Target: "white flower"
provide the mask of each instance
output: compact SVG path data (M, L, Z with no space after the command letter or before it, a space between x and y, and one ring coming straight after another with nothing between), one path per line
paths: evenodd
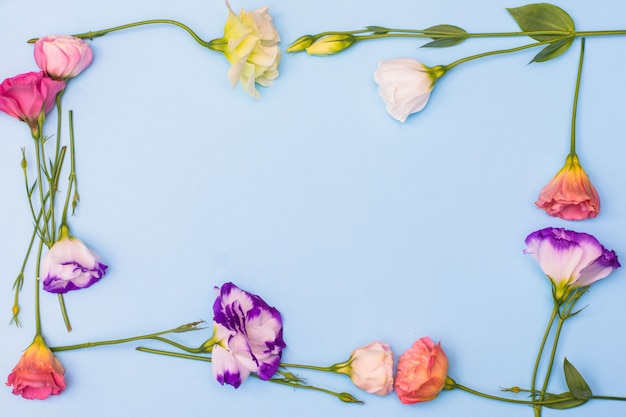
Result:
M437 79L445 73L446 67L440 66L430 68L411 58L399 58L380 61L374 75L374 79L379 85L378 92L386 104L386 110L392 117L401 122L405 122L409 115L420 111L426 106L431 92Z

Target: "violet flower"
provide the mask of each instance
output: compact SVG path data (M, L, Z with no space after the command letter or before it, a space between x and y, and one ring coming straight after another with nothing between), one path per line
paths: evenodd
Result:
M50 249L43 258L41 269L41 274L44 290L54 293L65 293L69 291L89 287L103 277L108 266L100 262L100 257L93 252L80 240L70 235L67 225L62 225L60 229L60 238Z
M278 310L270 306L258 296L242 290L230 282L215 288L218 295L214 305L214 315L215 329L212 339L215 343L212 352L213 373L217 381L221 384L225 383L237 388L252 372L256 372L261 380L268 380L275 374L280 364L282 349L286 346L283 340L282 318Z
M605 249L595 237L591 235L558 228L546 228L532 233L526 239L527 248L523 252L532 255L543 271L552 282L554 289L554 295L557 302L563 302L574 289L589 286L595 282L606 277L617 268L621 266L614 251Z

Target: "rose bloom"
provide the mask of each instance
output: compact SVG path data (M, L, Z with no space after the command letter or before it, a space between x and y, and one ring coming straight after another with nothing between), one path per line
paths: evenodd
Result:
M273 23L272 17L268 12L269 7L264 7L251 12L242 9L238 17L233 11L227 1L226 3L229 13L225 26L223 38L212 40L209 44L209 48L223 53L231 64L228 74L228 79L234 87L239 82L244 90L255 99L260 99L260 94L256 88L256 84L269 87L278 76L278 67L281 55L279 47L280 37Z
M393 354L389 345L383 342L375 341L367 345L358 348L353 351L350 358L347 362L337 364L332 367L336 372L345 374L349 376L358 388L371 394L383 396L388 394L393 391Z
M0 84L0 110L28 124L30 128L33 138L39 137L39 117L50 112L55 103L57 94L65 88L65 82L54 80L46 76L44 72L29 72L6 79Z
M65 389L64 368L47 346L43 338L38 334L34 339L32 344L28 347L15 367L8 377L6 385L13 387L12 393L27 399L45 399L51 395L58 395Z
M595 282L606 277L617 268L621 266L614 251L605 249L594 236L560 228L545 228L532 233L525 240L527 247L524 251L525 254L530 254L539 264L541 268L553 284L555 301L560 302L564 301L573 289L589 286Z
M448 370L448 360L439 343L436 346L429 337L424 337L416 341L411 348L401 355L399 359L395 382L395 390L401 402L405 404L410 404L433 400L441 391L444 387Z
M37 40L34 46L34 56L37 66L52 78L60 80L65 80L76 76L91 64L93 56L92 51L88 44L81 39L71 36L58 36L50 35Z
M261 380L268 380L275 374L280 364L282 349L286 346L283 340L282 318L278 310L270 306L260 297L242 290L232 283L227 283L216 289L218 295L213 307L214 311L214 334L211 340L215 342L212 351L212 362L214 378L221 384L228 384L238 388L251 372L256 372Z
M64 224L61 228L61 235L58 241L54 243L44 257L41 266L41 272L44 290L54 293L65 293L69 291L88 287L98 281L104 276L107 266L101 262L99 257L93 252L80 240L71 236L67 227Z
M430 68L411 58L398 58L394 59L379 61L378 66L374 74L374 79L379 85L378 93L386 104L386 110L392 117L401 122L405 122L409 115L421 111L426 105L436 81L446 72L446 67L440 66Z
M598 193L590 181L586 173L580 164L576 154L571 154L567 158L564 166L546 186L542 190L539 195L536 205L550 215L568 220L581 220L595 217L599 214L600 208L600 201Z

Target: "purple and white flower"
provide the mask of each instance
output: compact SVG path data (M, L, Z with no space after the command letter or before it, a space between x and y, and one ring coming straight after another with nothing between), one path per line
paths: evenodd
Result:
M527 248L523 252L531 255L539 264L543 271L553 283L556 301L564 301L573 289L589 286L595 282L606 277L617 268L621 266L614 251L605 249L595 237L591 235L558 228L547 228L531 233L526 239Z
M69 291L89 287L103 277L108 267L100 261L98 255L93 252L80 240L71 236L67 226L62 225L60 229L61 236L58 241L53 244L42 260L41 273L44 290L54 293L65 293Z
M257 295L251 294L230 283L224 283L221 288L216 287L217 298L214 304L214 314L215 330L212 338L215 342L212 352L213 374L220 384L229 384L236 388L248 377L251 372L256 372L261 380L268 380L275 374L280 364L282 349L286 346L283 340L282 318L278 310L270 306Z

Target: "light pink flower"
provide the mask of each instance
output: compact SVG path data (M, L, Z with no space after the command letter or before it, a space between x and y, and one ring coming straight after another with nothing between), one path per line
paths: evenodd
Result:
M349 360L343 363L337 364L332 367L336 372L345 374L349 376L358 388L371 394L383 396L388 394L393 391L393 354L389 345L383 342L375 341L367 345L358 348L353 351Z
M65 82L54 80L46 76L44 72L29 72L6 79L0 84L0 110L28 124L31 130L33 137L38 137L39 133L39 118L49 112L55 104L56 96L65 86Z
M60 80L65 80L76 76L91 64L93 56L92 51L88 44L81 39L71 36L58 36L51 35L38 39L34 46L34 58L39 68L45 72L52 78Z
M444 387L447 376L448 368L448 360L439 343L436 346L429 337L425 337L416 341L410 349L400 356L398 366L395 383L395 390L401 402L405 404L409 404L433 400L441 391Z
M34 338L33 343L28 347L15 367L8 377L6 385L13 387L13 394L20 395L24 398L29 399L45 399L51 395L58 395L65 389L64 368L45 343L44 339L39 335Z
M595 217L600 213L600 198L595 188L590 181L586 173L580 164L577 154L568 155L564 166L546 186L542 190L539 195L536 205L551 216L562 218L568 220L582 220Z
M409 115L420 111L426 106L435 83L447 70L444 66L428 67L411 58L398 58L394 59L379 61L378 66L374 74L374 79L379 85L378 92L385 103L387 112L398 121L404 122Z

